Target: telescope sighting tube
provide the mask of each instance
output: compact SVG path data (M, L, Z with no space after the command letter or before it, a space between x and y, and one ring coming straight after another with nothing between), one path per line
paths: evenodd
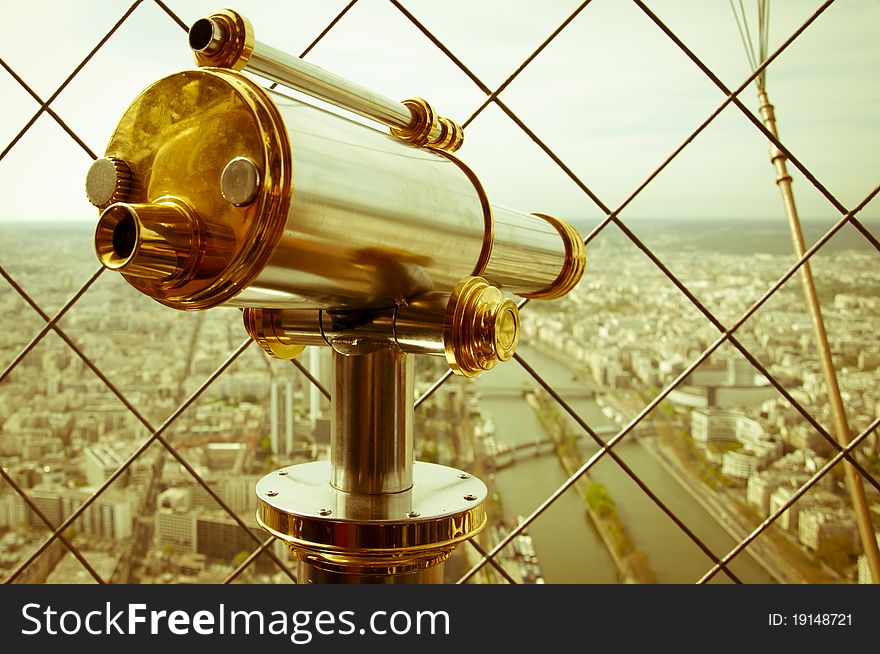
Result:
M256 40L250 23L244 16L226 8L206 18L197 20L189 30L189 44L199 67L218 67L248 71L390 127L396 135L415 145L428 145L453 152L461 146L464 137L462 128L450 120L436 115L431 107L423 100L415 98L402 102L397 102L303 60Z

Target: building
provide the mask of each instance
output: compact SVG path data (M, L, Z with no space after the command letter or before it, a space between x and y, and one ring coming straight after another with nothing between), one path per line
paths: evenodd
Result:
M292 454L294 446L294 427L295 423L294 410L294 392L292 380L288 379L285 383L285 416L284 423L285 427L284 452L288 455Z
M204 453L205 464L212 470L221 470L240 469L243 465L247 450L245 443L233 443L219 442L217 443L208 443L205 448Z
M836 551L849 555L857 552L859 547L857 529L850 511L837 507L829 507L817 505L801 509L798 524L798 540L809 549L822 555L829 555Z
M726 409L738 407L757 406L764 402L778 398L778 392L764 380L758 384L753 368L747 360L739 358L730 358L723 364L705 364L694 371L674 390L668 396L671 402L697 408L711 408Z
M192 505L193 497L192 488L185 486L183 487L172 487L160 493L157 497L157 508L163 508L179 510L188 510Z
M741 447L724 451L720 456L709 449L709 458L720 459L722 474L735 479L747 479L758 470L762 469L782 455L782 446L781 442L767 438L763 429L759 423L739 412L716 409L694 409L691 413L691 435L696 442L706 445L712 442L740 443Z
M0 496L0 527L7 527L15 529L28 523L30 511L26 506L21 497L14 493L8 493Z
M131 537L133 532L134 512L134 497L128 492L110 489L92 501L74 523L75 528L82 534L110 540L124 540ZM59 525L82 506L92 494L92 489L78 489L55 486L38 486L28 492L29 496L53 527ZM45 529L45 523L34 513L25 509L30 524ZM22 516L21 510L11 505L6 510L12 520Z
M255 487L261 476L257 475L245 475L237 474L224 477L219 488L220 495L226 504L237 514L254 514L257 507L257 497L255 491Z
M769 515L771 511L770 506L772 493L785 483L785 478L777 472L768 470L760 473L751 475L748 479L747 490L747 501L749 505L755 508L759 515L765 517Z
M92 536L102 539L122 541L130 538L133 534L134 512L134 498L131 494L111 488L97 497L74 523L76 529L85 535ZM59 498L62 514L65 519L82 506L92 494L91 490L63 489L56 492Z
M721 470L722 474L728 477L736 479L747 479L756 472L758 471L762 464L763 459L752 452L748 451L728 451L723 453Z
M195 512L179 508L161 507L156 510L154 518L154 542L157 549L164 550L166 549L178 553L195 553L197 549L197 529L196 525L197 517Z
M88 485L94 488L98 488L108 479L124 464L124 460L117 451L105 444L97 444L85 448L83 452L84 460L84 472Z
M196 534L197 552L206 556L210 559L215 559L231 564L237 555L243 552L250 554L265 538L265 533L255 526L250 528L251 533L257 536L258 540L254 540L240 525L224 512L214 511L210 512L199 512L196 517Z
M698 409L691 412L691 434L695 441L735 441L744 442L762 440L765 432L759 423L736 411L727 411L712 409Z
M273 378L270 388L270 401L269 405L270 423L270 440L272 453L289 455L293 452L294 440L294 390L292 380L285 380L284 387L284 401L283 414L279 399L280 389L280 384L278 380ZM281 432L283 425L283 441Z
M47 576L45 582L47 584L93 584L98 583L94 578L72 554L68 552ZM123 557L118 554L87 550L81 552L83 556L105 581L111 580L120 569Z
M49 487L37 486L29 491L28 495L33 502L52 525L57 527L64 520L58 489ZM45 527L45 523L32 511L28 510L30 524L39 527Z

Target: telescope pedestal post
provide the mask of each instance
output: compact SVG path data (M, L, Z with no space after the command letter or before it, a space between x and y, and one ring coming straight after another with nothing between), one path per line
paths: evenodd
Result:
M359 346L344 347L335 345L330 460L290 466L267 475L257 484L258 522L267 532L285 541L298 561L298 583L390 584L443 583L443 564L458 543L477 534L487 521L482 504L488 492L482 481L461 470L413 460L413 408L414 374L412 357L393 347Z

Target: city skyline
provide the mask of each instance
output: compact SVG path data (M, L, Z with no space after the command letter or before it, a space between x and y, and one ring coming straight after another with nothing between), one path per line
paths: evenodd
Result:
M704 475L714 485L699 492L736 517L738 501L757 514L742 514L751 526L789 491L788 481L800 479L828 456L828 445L732 347L725 347L670 397L676 401L650 413L644 427L614 450L721 555L732 544L711 511L701 508L687 489ZM649 262L625 242L601 240L592 249L587 276L568 300L524 310L522 356L566 395L586 422L601 434L613 434L710 341L715 330ZM0 389L3 463L56 523L148 435L134 418L57 338L40 343ZM181 455L247 523L254 513L253 485L263 472L286 462L325 457L329 430L325 401L314 402L312 386L287 363L270 360L253 346L183 415L168 434ZM194 479L157 445L144 454L129 475L116 481L96 505L113 517L100 522L91 511L74 523L77 541L88 559L117 580L218 582L231 573L249 541ZM60 324L152 422L162 422L183 395L196 388L245 336L236 310L175 313L135 293L120 279L110 278L86 295ZM563 481L553 448L530 454L523 446L555 437L542 422L538 385L511 361L471 382L448 383L416 416L416 457L475 470L495 483L501 498L482 546L489 547L540 501L544 485L552 488ZM630 563L614 563L586 519L580 492L528 528L528 538L505 550L500 561L519 580L613 584L620 575L650 571L661 584L693 582L712 563L608 458L590 470L590 488L605 487L629 536ZM862 431L880 404L876 391L880 346L869 334L880 281L872 251L819 252L813 265L832 285L820 287L828 302L826 318L854 431ZM828 420L797 280L793 280L737 334L822 425ZM839 556L821 536L834 524L853 532L841 487L831 478L796 504L805 511L803 561L792 570L778 564L773 548L801 539L799 527L789 520L737 558L733 570L749 582L828 580L814 562L818 555ZM725 321L747 306L785 265L786 255L716 255L683 240L657 245L660 254ZM0 560L14 563L35 546L44 531L8 487L0 493L0 521L8 525ZM29 262L28 287L43 302L67 291L53 284L40 239L24 230L20 260ZM51 580L84 581L82 568L61 550L47 560L61 567L31 570ZM698 474L676 459L676 443L690 443L714 453ZM441 359L417 357L417 395L443 370ZM0 346L5 362L15 355L31 331L7 330ZM29 325L30 308L9 295L1 308L18 325ZM272 561L262 561L249 579L285 581ZM839 574L850 582L865 576L848 553ZM724 425L730 414L749 428L741 444ZM292 398L294 449L281 445L288 423L287 396ZM130 556L110 534L138 533ZM308 352L301 360L329 386L328 365L320 372ZM278 388L277 444L273 443L272 388ZM577 449L582 460L596 451L585 436ZM561 436L583 433L578 424L566 419ZM709 387L720 406L690 407L709 398ZM152 326L148 335L131 333L135 324ZM461 572L468 563L453 558L451 570ZM877 450L877 438L871 437L865 456ZM880 506L880 496L868 485L869 497ZM329 361L327 348L309 349ZM177 343L192 343L193 350L180 351ZM618 273L608 262L627 262ZM737 393L751 404L739 407ZM121 459L106 456L106 445Z

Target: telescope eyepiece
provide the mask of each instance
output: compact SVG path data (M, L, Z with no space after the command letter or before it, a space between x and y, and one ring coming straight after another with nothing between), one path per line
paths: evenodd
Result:
M220 22L209 17L197 20L191 27L188 34L189 45L194 52L202 52L209 55L215 54L221 50L226 37L226 32Z
M100 216L95 234L95 247L100 262L107 268L133 277L151 280L167 280L178 276L186 270L193 257L195 237L193 220L189 211L183 204L170 199L164 201L148 204L115 203L106 208Z

